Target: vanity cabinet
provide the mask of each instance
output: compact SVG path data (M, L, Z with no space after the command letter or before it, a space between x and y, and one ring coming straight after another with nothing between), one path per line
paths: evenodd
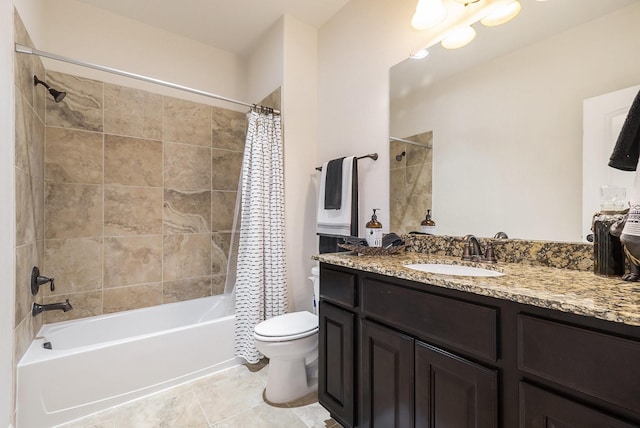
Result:
M513 427L538 428L640 427L640 328L469 293L357 270L321 263L320 282L319 402L345 427L424 428L476 428Z
M344 426L352 427L357 425L355 419L355 392L356 383L355 370L357 366L356 357L356 341L355 286L356 274L326 269L321 269L321 276L325 280L320 292L319 319L319 360L318 393L319 401L329 410L333 417Z

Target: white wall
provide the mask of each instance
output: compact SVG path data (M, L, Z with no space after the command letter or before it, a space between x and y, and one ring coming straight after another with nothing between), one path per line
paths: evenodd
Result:
M315 155L317 124L317 30L291 16L284 16L284 69L283 106L285 129L285 208L287 253L289 294L293 310L312 310L312 284L308 279L313 262L310 257L317 252L317 241L315 236L316 198L316 189L315 185L317 160Z
M14 6L18 12L26 28L29 29L29 34L33 42L37 46L39 46L45 38L44 34L46 18L44 2L47 0L13 0Z
M318 31L318 121L317 158L319 163L338 157L352 155L361 155L376 152L381 156L376 162L366 159L359 162L360 236L364 236L364 226L370 218L372 208L381 208L377 218L383 223L384 230L388 230L389 220L389 152L388 147L389 67L408 57L421 38L420 33L412 31L409 24L416 5L415 0L352 0Z
M244 101L246 93L246 79L244 59L236 55L103 10L74 0L38 0L44 5L46 15L42 37L34 41L40 50L150 77ZM246 107L217 101L183 92L53 60L43 60L47 69L147 90L154 92L240 111L245 111ZM32 32L29 22L24 22L28 30Z
M9 0L0 0L0 39L0 91L3 95L0 99L0 191L2 195L2 203L0 203L0 426L5 427L11 426L13 407L13 386L14 378L12 373L14 308L15 258L15 226L14 141L14 99L13 52L14 41L13 27L13 2Z
M246 60L247 66L247 99L252 100L251 102L258 102L266 97L279 87L283 86L284 66L284 18L281 18L273 24L271 28L266 32L252 51Z
M476 67L430 86L394 106L393 135L411 135L428 130L434 131L433 207L439 233L457 235L472 233L482 236L492 236L499 230L504 230L512 237L531 239L582 241L582 103L584 99L640 83L640 59L628 53L640 50L640 3L628 7Z
M248 95L250 99L260 100L281 85L282 92L285 180L285 211L287 279L290 310L312 310L312 284L307 278L314 263L310 257L317 252L317 242L315 236L316 176L315 172L316 161L315 150L317 99L317 30L289 15L278 20L256 46L248 59Z

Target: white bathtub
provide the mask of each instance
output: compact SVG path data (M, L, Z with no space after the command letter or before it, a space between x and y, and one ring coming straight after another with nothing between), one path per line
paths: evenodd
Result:
M44 325L17 366L17 428L49 428L170 387L241 363L234 355L234 303L232 295L222 295L48 325ZM52 349L42 347L50 341Z

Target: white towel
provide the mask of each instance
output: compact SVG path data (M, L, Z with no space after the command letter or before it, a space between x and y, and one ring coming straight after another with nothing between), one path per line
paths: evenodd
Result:
M333 209L329 210L324 209L326 175L328 161L323 164L321 173L317 215L317 234L347 236L351 236L352 174L352 168L354 160L354 156L343 158L342 171L342 185L341 208L337 210Z

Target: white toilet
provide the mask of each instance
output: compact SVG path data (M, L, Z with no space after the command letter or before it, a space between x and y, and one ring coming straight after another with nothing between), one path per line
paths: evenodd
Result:
M266 399L273 403L284 403L293 401L317 389L318 320L318 316L307 311L298 311L274 317L260 323L254 328L254 336L257 349L264 355L269 358L269 365L267 383L265 394ZM314 283L314 302L319 298L318 267L312 269L312 279Z

